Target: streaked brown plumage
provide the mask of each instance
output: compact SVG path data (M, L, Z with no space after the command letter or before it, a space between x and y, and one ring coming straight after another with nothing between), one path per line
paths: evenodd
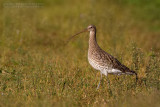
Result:
M136 76L136 80L138 79L137 74L136 72L129 69L129 68L122 64L115 58L114 57L103 50L101 49L97 43L96 38L96 27L93 25L88 26L84 31L83 31L73 36L71 37L73 37L85 31L89 31L90 32L89 39L88 57L88 60L91 66L97 70L99 70L101 73L101 78L102 80L102 74L104 74L106 76L109 74L107 73L111 74L115 74L119 75L123 74L127 74L131 75L135 74ZM101 81L100 81L98 85L97 89L99 88L100 84Z

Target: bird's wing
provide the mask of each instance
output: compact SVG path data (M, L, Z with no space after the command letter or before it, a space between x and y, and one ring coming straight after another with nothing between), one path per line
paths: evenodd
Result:
M117 69L123 72L124 73L131 73L135 74L135 71L131 71L129 68L122 64L115 58L111 55L104 51L105 52L105 56L107 59L108 64L109 64L112 68Z

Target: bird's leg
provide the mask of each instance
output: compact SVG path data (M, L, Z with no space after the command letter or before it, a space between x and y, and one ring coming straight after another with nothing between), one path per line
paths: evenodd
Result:
M102 79L102 72L100 72L101 76L99 83L97 87L98 90Z
M115 79L117 83L119 82L119 78L116 74L116 78Z
M137 85L138 78L137 73L135 73L136 77L136 83Z
M108 72L106 71L107 72L106 75L108 86L109 89L110 87L110 82L108 78Z

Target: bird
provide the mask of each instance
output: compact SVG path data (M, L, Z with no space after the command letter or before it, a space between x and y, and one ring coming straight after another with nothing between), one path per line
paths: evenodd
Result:
M89 32L89 39L88 56L88 61L91 66L96 70L100 71L101 77L100 75L100 80L97 87L98 90L102 79L102 75L105 75L107 78L108 74L123 75L121 74L131 75L135 75L136 77L136 83L138 79L137 73L135 71L131 70L126 66L124 65L114 57L110 54L103 50L98 44L96 38L96 26L94 25L89 25L87 28L80 32L75 34L76 35L71 36L68 40L69 41L74 37L84 32Z

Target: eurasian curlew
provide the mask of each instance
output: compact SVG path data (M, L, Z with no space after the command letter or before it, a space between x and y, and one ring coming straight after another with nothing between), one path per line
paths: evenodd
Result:
M100 48L96 40L96 27L93 25L89 25L87 28L80 32L72 36L69 40L75 36L83 32L89 31L90 32L89 37L89 41L88 56L88 60L91 66L95 69L100 71L101 75L101 77L98 85L97 88L98 89L100 85L102 78L102 74L103 74L107 77L108 74L115 74L119 75L123 74L136 75L136 82L138 78L137 75L137 73L136 72L129 69L129 68L122 64L115 58L111 55Z

